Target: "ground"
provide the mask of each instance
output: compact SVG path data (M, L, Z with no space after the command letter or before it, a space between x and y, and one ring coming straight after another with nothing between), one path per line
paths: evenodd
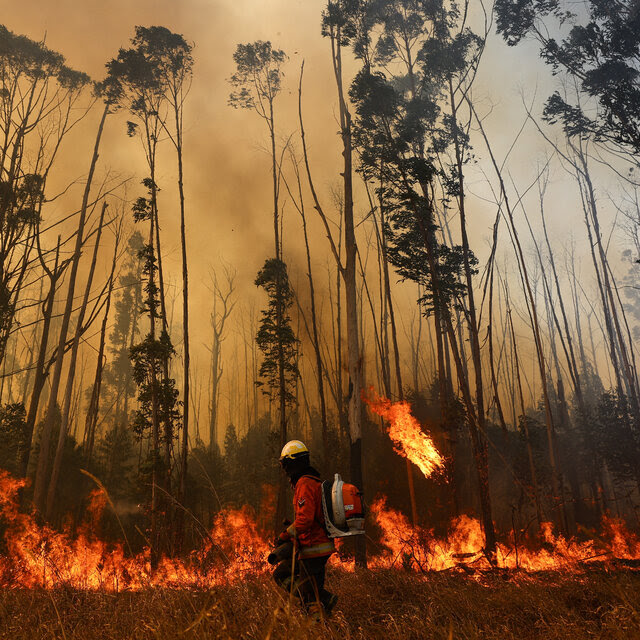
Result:
M159 589L115 594L61 590L54 591L5 589L0 592L0 638L14 640L59 638L66 640L172 639L320 639L343 640L458 639L543 640L597 638L610 640L640 638L640 573L626 570L609 571L602 567L577 575L553 573L531 575L499 572L488 574L441 573L422 576L394 569L355 574L333 570L326 585L341 597L332 620L326 624L310 624L294 603L288 614L288 604L266 576L255 577L240 584L201 591Z

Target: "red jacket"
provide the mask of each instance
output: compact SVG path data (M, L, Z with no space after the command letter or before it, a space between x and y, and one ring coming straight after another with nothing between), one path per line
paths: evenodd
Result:
M328 537L324 527L324 518L321 493L321 481L315 477L306 475L299 478L295 486L293 502L295 517L293 524L288 527L286 533L291 537L297 539L299 546L299 555L303 558L326 556L331 554L336 550L333 541Z

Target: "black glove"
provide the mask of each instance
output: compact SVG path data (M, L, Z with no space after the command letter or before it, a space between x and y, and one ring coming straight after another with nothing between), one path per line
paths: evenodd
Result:
M291 539L290 538L286 531L287 527L293 523L288 519L283 519L282 523L285 529L273 539L273 546L277 548L278 547L285 542Z
M273 543L276 548L283 544L291 539L291 538L286 531L287 530L283 530L279 535L274 538Z

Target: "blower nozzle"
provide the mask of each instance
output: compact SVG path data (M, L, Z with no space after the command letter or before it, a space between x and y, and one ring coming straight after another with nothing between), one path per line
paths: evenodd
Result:
M293 545L292 541L286 541L277 547L269 554L267 558L267 562L272 565L275 565L282 561L291 557L293 553Z

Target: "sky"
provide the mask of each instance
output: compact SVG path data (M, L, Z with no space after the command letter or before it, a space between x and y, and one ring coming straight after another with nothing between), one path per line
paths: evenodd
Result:
M341 156L338 137L337 104L327 41L319 34L323 0L87 0L79 4L76 0L0 0L2 21L11 31L38 40L45 38L48 46L64 55L69 65L100 80L106 62L133 37L135 25L163 25L194 43L195 66L192 88L185 107L185 173L187 237L190 264L192 339L196 371L205 376L211 300L210 273L228 263L237 269L238 314L265 301L253 284L256 272L273 250L269 161L266 125L253 113L235 110L227 104L230 88L227 81L233 71L232 55L237 44L268 39L288 54L283 91L277 102L276 125L280 141L297 134L297 83L301 61L305 60L304 111L312 169L323 201L331 208L331 189L338 185ZM557 83L540 62L533 42L509 49L494 32L490 39L474 91L478 111L487 114L486 126L498 157L503 158L525 120L522 98L533 104L535 113ZM145 174L140 142L125 135L125 114L117 114L108 121L98 172L115 180L127 180L127 197L134 198L143 193L140 181ZM165 263L176 300L180 295L180 251L175 159L168 145L161 155L158 182L162 190L159 203ZM584 243L576 187L556 164L551 176L549 213L555 242L566 243L574 236L580 250ZM496 207L484 201L490 194L483 172L490 173L484 149L477 147L478 166L469 170L471 243L479 256L486 254ZM97 112L85 120L63 150L63 161L53 179L61 188L71 180L86 176L98 117ZM531 182L546 153L539 135L529 126L514 146L510 156L510 176L523 191ZM300 220L290 203L285 209L284 253L291 267L294 284L302 278L303 249ZM311 219L311 239L314 268L325 272L331 256L318 221ZM414 311L415 289L401 286L396 293L401 314L409 323ZM53 220L70 202L62 199L46 212ZM355 210L362 215L367 205L357 197ZM241 316L234 317L232 329L239 331ZM603 175L603 194L609 187L609 178ZM181 313L176 301L176 323Z

